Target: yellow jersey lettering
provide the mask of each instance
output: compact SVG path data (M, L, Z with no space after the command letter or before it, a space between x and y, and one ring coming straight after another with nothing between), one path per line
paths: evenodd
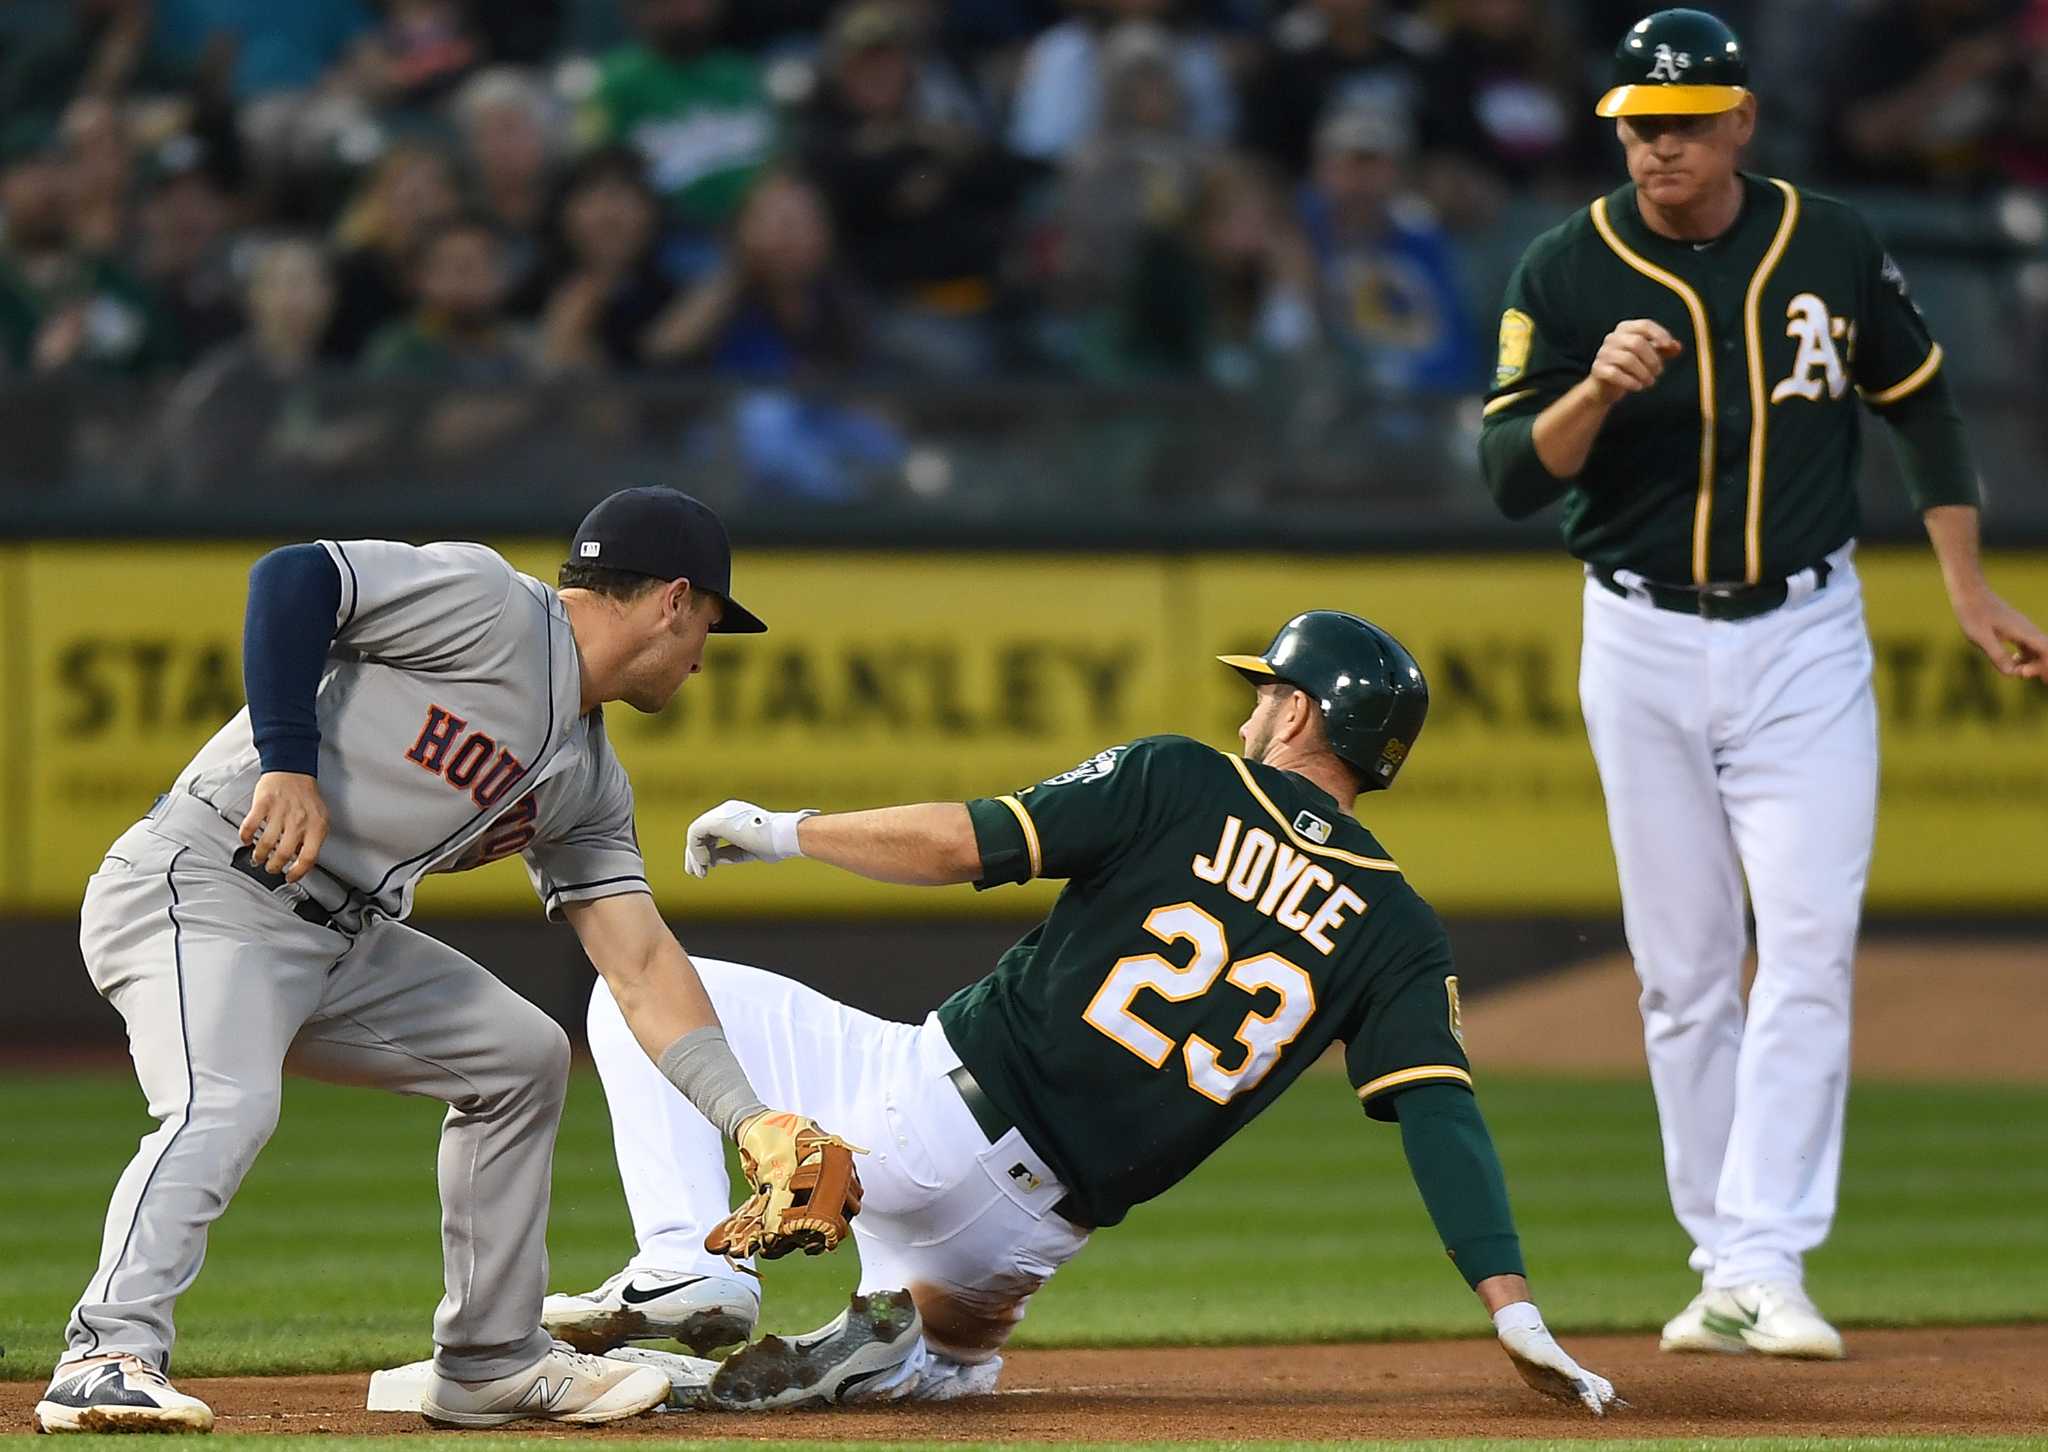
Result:
M1309 858L1282 842L1278 847L1274 867L1265 891L1257 905L1260 912L1268 916L1273 916L1284 893L1309 865Z
M1316 911L1306 928L1302 930L1301 936L1326 956L1334 952L1334 944L1328 936L1329 932L1342 925L1348 912L1365 910L1366 902L1348 887L1338 886Z
M1227 873L1243 824L1236 815L1226 818L1218 845L1208 857L1198 856L1193 859L1191 870L1196 877L1211 883L1222 883Z
M1321 866L1310 866L1296 881L1280 904L1275 916L1280 925L1300 934L1310 925L1311 917L1302 905L1308 892L1313 889L1330 890L1335 884L1333 876Z
M1275 841L1271 834L1260 828L1253 828L1245 833L1225 885L1230 894L1249 903L1256 898L1275 854Z

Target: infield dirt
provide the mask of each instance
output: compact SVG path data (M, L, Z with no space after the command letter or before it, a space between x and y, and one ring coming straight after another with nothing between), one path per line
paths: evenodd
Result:
M1582 1362L1610 1376L1632 1404L1600 1421L1523 1389L1492 1341L1242 1348L1022 1351L1012 1354L998 1396L964 1403L757 1415L662 1414L600 1429L561 1429L559 1434L619 1440L673 1438L935 1441L1332 1440L1468 1437L1510 1438L2048 1434L2048 1326L1851 1332L1851 1360L1829 1364L1732 1357L1663 1357L1650 1336L1567 1338ZM214 1405L222 1433L406 1435L432 1430L417 1416L365 1412L366 1375L191 1380L181 1385ZM25 1430L39 1386L0 1383L0 1422ZM545 1424L527 1423L506 1430L545 1433Z

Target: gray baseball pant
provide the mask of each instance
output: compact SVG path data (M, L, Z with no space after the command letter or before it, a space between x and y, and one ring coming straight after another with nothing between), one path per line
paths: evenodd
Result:
M371 1085L448 1103L438 1156L446 1291L434 1318L435 1360L446 1374L471 1381L505 1375L534 1363L550 1346L538 1320L547 1277L545 1241L553 1148L566 1088L569 1043L553 1020L464 955L398 922L376 918L354 936L301 919L266 888L229 866L233 828L195 825L188 811L166 821L139 823L118 840L88 885L81 915L81 949L94 986L124 1017L137 1075L158 1128L143 1139L111 1197L99 1263L67 1326L67 1359L118 1350L168 1368L176 1299L200 1272L209 1225L222 1213L277 1122L284 1068L321 1080Z

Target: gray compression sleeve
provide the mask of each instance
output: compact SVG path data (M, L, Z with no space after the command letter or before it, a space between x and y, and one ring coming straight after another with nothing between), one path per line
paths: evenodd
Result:
M727 1043L722 1027L713 1026L692 1031L672 1043L656 1061L661 1073L730 1140L736 1138L739 1127L752 1116L767 1111Z

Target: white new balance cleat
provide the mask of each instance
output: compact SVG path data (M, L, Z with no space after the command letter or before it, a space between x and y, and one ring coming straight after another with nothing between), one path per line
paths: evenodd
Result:
M663 1405L670 1393L670 1381L659 1370L582 1354L558 1342L535 1364L519 1372L480 1382L461 1382L434 1371L419 1408L428 1421L460 1427L492 1427L530 1418L582 1425L607 1423L631 1417Z
M161 1373L134 1354L113 1353L61 1363L33 1414L35 1430L46 1433L104 1433L127 1432L203 1433L211 1430L215 1420L211 1408L199 1399L177 1391Z
M1706 1327L1717 1334L1738 1336L1748 1348L1765 1354L1790 1358L1832 1360L1843 1359L1846 1354L1842 1336L1821 1315L1798 1283L1767 1281L1718 1292L1702 1318Z
M635 1340L675 1339L699 1356L749 1339L758 1320L759 1290L735 1277L626 1267L590 1292L546 1296L542 1310L542 1324L551 1336L582 1352L601 1353Z
M826 1326L796 1338L767 1337L728 1356L713 1379L702 1404L709 1409L729 1411L779 1410L898 1399L912 1394L917 1383L917 1360L926 1356L921 1319L907 1290L854 1295L847 1310Z
M1658 1347L1662 1352L1741 1354L1750 1350L1739 1334L1727 1334L1706 1324L1708 1313L1728 1294L1722 1291L1702 1290L1680 1313L1664 1325Z

